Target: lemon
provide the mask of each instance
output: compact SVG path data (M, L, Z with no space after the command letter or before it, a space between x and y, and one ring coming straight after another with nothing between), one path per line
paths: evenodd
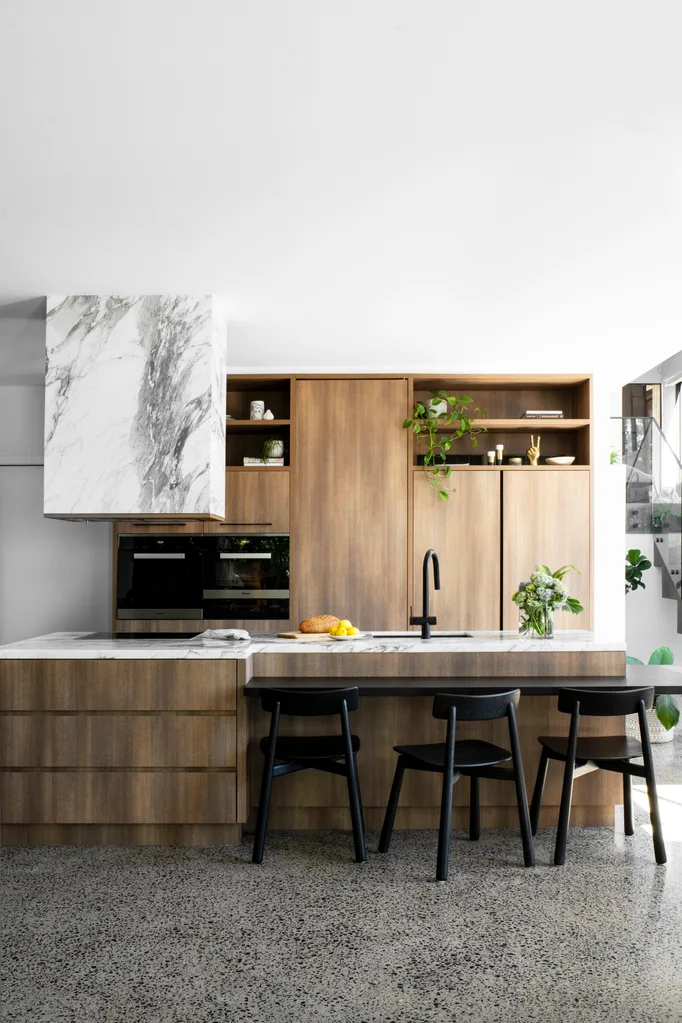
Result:
M346 636L348 635L348 631L345 627L339 626L336 631L335 635L340 636Z
M334 625L329 631L329 635L334 636L337 634L337 629Z
M347 629L352 627L352 622L346 619L344 619L340 621L340 627L346 628Z
M354 636L359 635L360 630L356 627L352 626L351 628L347 630L349 635Z

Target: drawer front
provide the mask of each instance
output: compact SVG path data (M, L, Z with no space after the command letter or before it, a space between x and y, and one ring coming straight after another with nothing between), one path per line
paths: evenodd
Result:
M234 823L236 819L236 778L234 772L169 771L165 772L77 771L2 771L0 775L0 795L4 824L211 824Z
M0 716L0 766L7 768L41 767L50 768L165 768L236 768L236 717L232 715L182 715L171 713L157 713L148 715L108 714L7 714Z
M264 469L226 472L226 506L224 522L205 522L204 534L277 533L289 533L289 472L276 469Z
M117 534L133 534L138 535L155 534L159 535L192 534L202 534L204 530L204 520L190 520L171 523L166 523L162 520L158 522L148 522L133 520L129 521L119 521L115 523L114 532L114 547Z
M0 710L11 711L208 711L234 711L236 707L236 662L224 660L180 660L34 660L0 661Z

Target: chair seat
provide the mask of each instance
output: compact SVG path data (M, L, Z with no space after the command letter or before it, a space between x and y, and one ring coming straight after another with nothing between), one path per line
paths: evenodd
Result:
M643 756L640 741L625 736L617 735L611 736L588 737L578 738L576 761L613 760L629 759ZM541 736L537 739L547 751L552 759L566 760L568 741L568 737L546 736Z
M484 741L475 739L457 741L455 747L455 767L461 769L489 766L496 765L511 759L511 754L506 750ZM405 746L397 746L393 749L410 762L407 766L429 770L443 770L446 752L446 743Z
M343 735L324 735L322 736L278 736L276 743L276 760L335 759L344 757L345 751ZM351 735L352 748L355 753L360 749L360 741L357 736ZM267 752L269 740L267 736L260 739L260 748L263 753Z

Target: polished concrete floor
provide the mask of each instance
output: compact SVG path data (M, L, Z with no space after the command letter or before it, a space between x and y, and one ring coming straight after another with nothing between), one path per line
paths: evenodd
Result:
M478 844L456 832L449 883L435 883L435 832L397 832L389 857L371 852L366 865L353 864L349 833L273 833L262 867L250 865L248 843L240 849L107 848L13 849L3 851L1 938L3 961L0 1020L38 1023L208 1023L212 1021L358 1023L678 1023L682 1020L682 736L673 743L656 749L668 854L668 865L656 867L639 786L636 835L626 840L621 829L571 830L567 866L552 867L553 831L540 832L537 843L538 867L523 869L519 836L513 832L484 832Z

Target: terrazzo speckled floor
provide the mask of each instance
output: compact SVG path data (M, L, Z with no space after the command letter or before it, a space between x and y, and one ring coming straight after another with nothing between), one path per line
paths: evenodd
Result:
M245 1021L256 1023L522 1023L679 1023L682 1019L682 737L656 750L669 860L667 866L655 867L644 811L638 807L636 836L626 840L621 829L571 830L567 866L552 867L553 831L540 832L537 843L538 868L523 869L519 839L515 832L484 832L478 844L456 833L449 884L434 883L436 840L435 832L397 832L388 858L372 852L365 866L352 863L348 833L273 833L261 868L250 865L248 842L240 849L109 848L11 849L3 851L2 978L1 1020L15 1023L203 1023ZM369 834L370 849L376 849L377 834Z

